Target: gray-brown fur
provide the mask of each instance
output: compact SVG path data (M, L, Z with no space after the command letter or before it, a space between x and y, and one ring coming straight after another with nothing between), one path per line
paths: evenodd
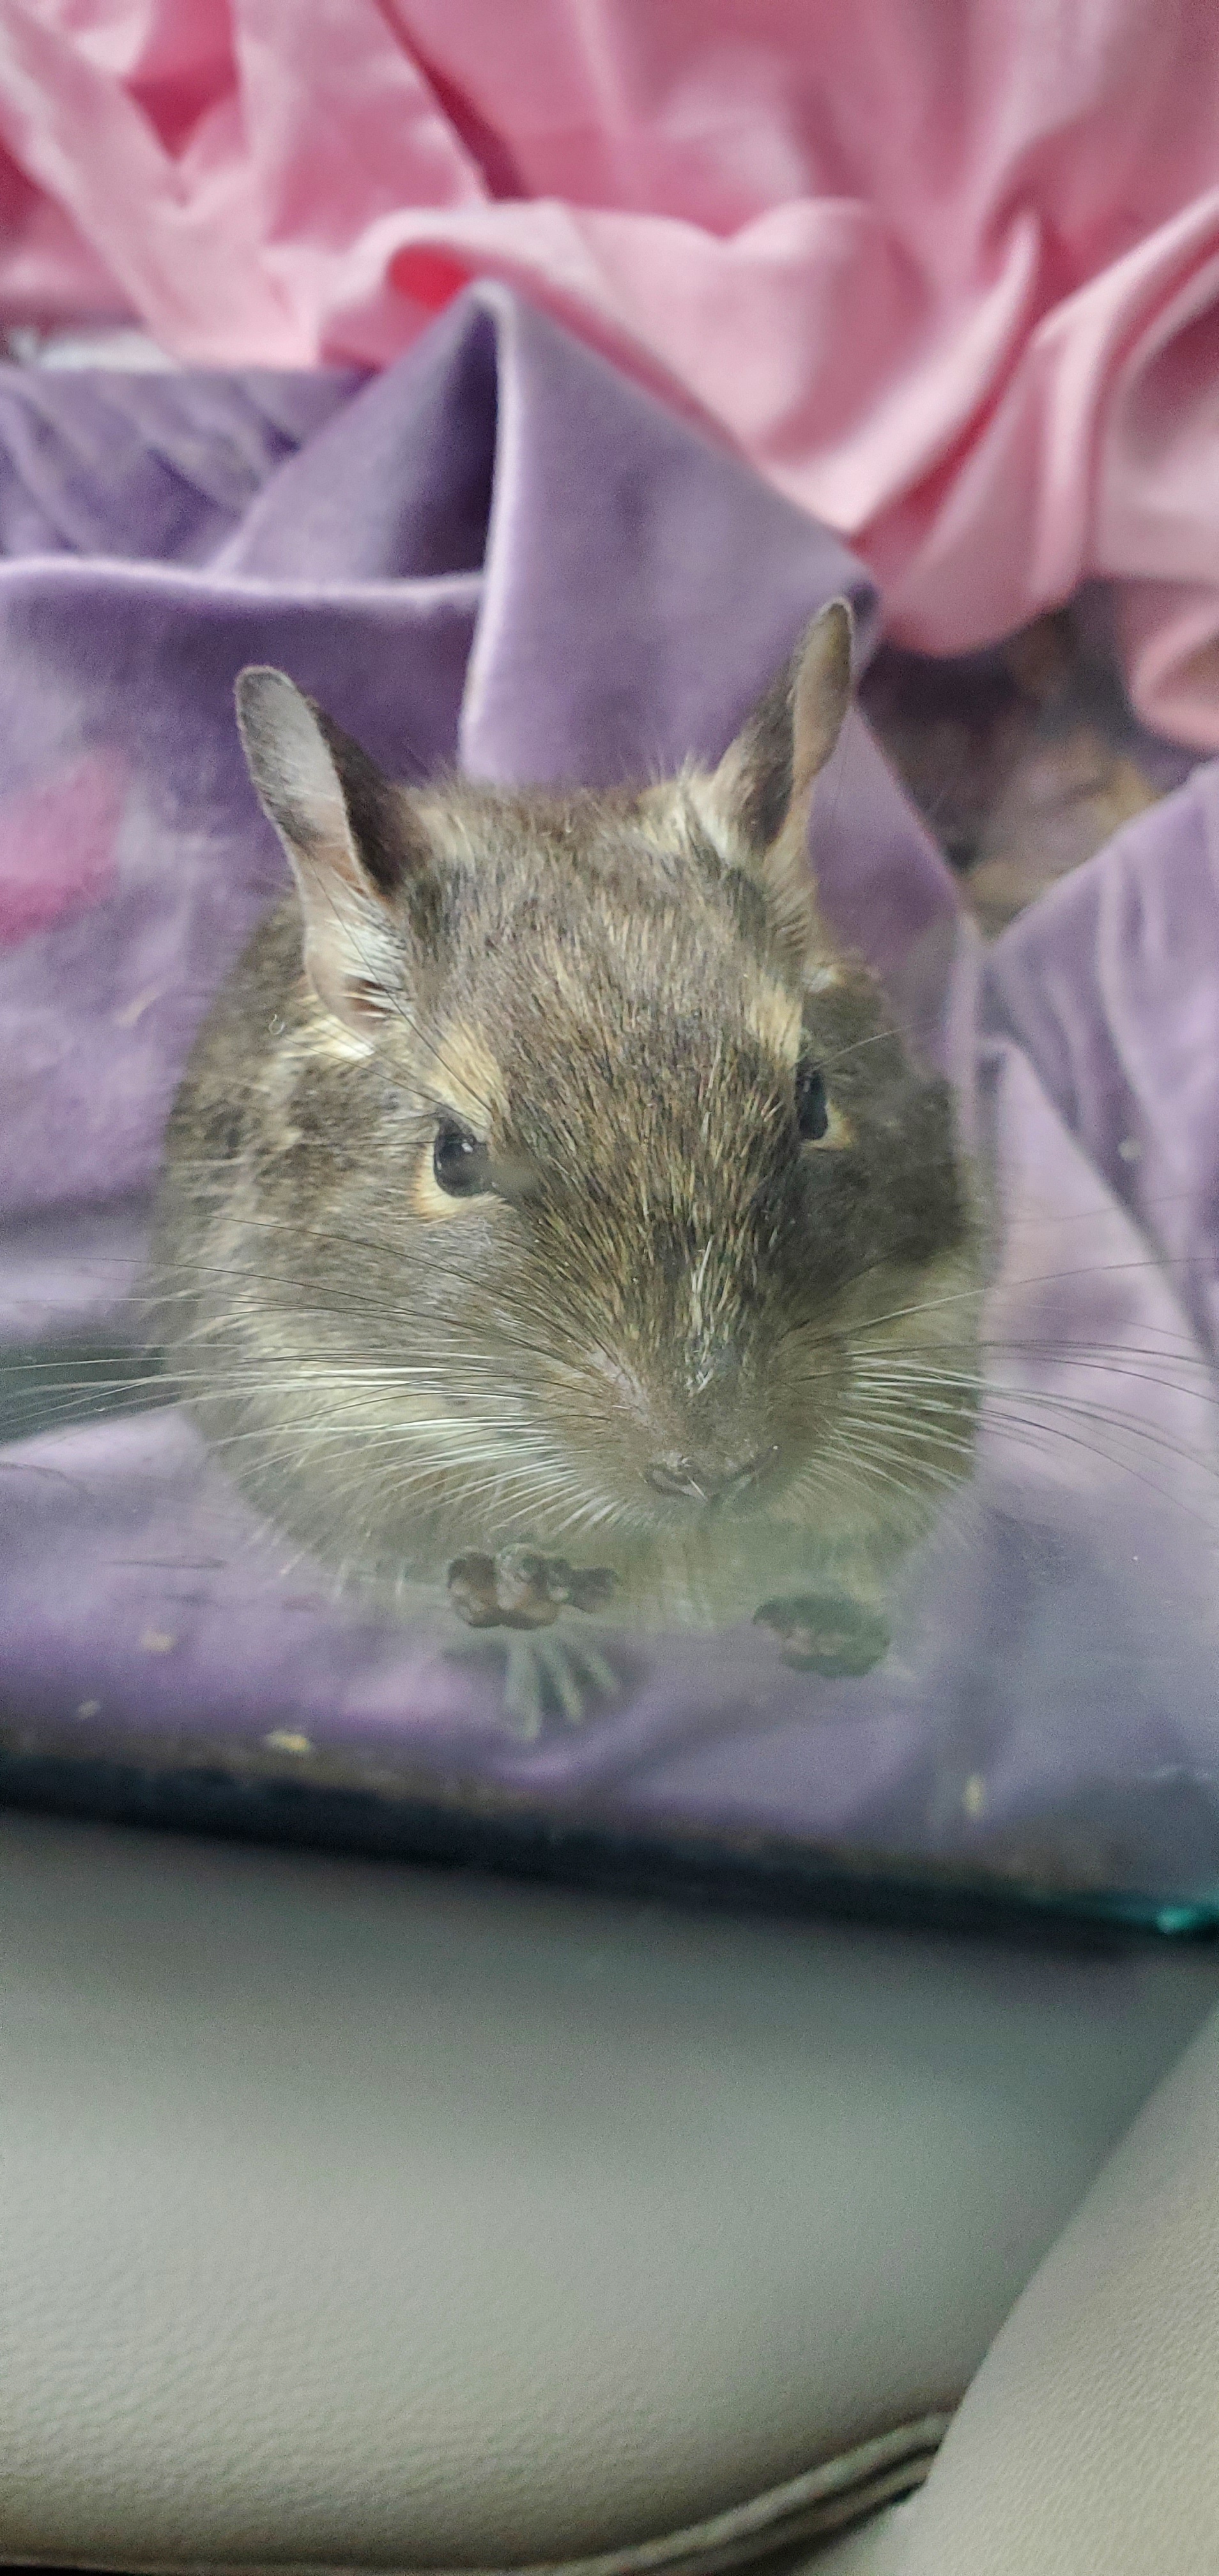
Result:
M505 794L462 783L395 790L276 674L246 677L243 724L256 783L291 856L299 890L260 927L201 1034L171 1119L155 1256L163 1338L204 1431L237 1481L282 1528L344 1572L382 1585L454 1583L453 1604L472 1625L579 1622L585 1570L616 1577L611 1623L725 1621L764 1612L790 1650L816 1662L814 1603L849 1604L871 1619L886 1576L968 1462L977 1244L946 1091L910 1066L873 979L838 954L818 918L803 858L809 794L845 701L846 613L836 606L817 623L786 684L716 772L626 796ZM474 1143L448 1149L492 1186L455 1199L434 1178L436 1138L458 1126ZM811 1069L824 1076L828 1133L800 1141L796 1087L809 1115Z

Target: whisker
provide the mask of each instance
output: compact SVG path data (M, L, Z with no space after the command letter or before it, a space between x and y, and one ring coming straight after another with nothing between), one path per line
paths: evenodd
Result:
M1055 1419L1038 1423L1018 1408L1025 1405L1029 1390L998 1390L999 1404L987 1404L983 1419L989 1414L1005 1440L1023 1439L1026 1446L1039 1434L1045 1454L1052 1454L1054 1444L1076 1447L1114 1467L1209 1529L1212 1525L1208 1515L1195 1509L1181 1494L1161 1485L1125 1456ZM1219 1484L1219 1463L1163 1434L1136 1416L1122 1415L1069 1399L1034 1397L1051 1415L1065 1414L1070 1422L1085 1422L1090 1428L1108 1430L1125 1439L1142 1440ZM990 1386L984 1391L989 1399L996 1391Z

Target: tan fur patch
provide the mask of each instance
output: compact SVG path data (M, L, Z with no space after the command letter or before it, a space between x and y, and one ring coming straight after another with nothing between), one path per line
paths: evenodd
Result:
M366 1061L374 1048L371 1040L343 1022L322 1006L311 1018L307 1031L307 1054L310 1061L348 1064Z
M684 773L681 783L685 796L702 831L727 864L747 869L751 855L725 810L712 776L699 770ZM672 796L672 789L665 791Z
M475 1207L485 1204L480 1198L473 1196L456 1196L441 1189L435 1178L430 1149L421 1158L419 1168L410 1191L411 1204L416 1216L427 1224L464 1217Z
M485 1138L495 1117L503 1108L503 1074L481 1034L469 1024L456 1020L448 1025L431 1049L428 1072L439 1096L474 1133Z
M855 1132L852 1122L833 1102L827 1101L826 1106L828 1122L826 1132L821 1138L808 1140L803 1150L810 1151L840 1150L855 1143Z
M799 1053L802 1030L801 1014L798 1001L782 984L769 977L760 979L745 991L744 1010L747 1023L764 1048L787 1067L794 1067Z

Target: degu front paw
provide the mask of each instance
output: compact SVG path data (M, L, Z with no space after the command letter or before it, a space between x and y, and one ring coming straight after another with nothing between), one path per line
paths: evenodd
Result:
M467 1626L479 1629L503 1627L520 1631L552 1626L564 1606L589 1613L603 1609L611 1599L618 1579L610 1568L575 1569L563 1558L546 1556L526 1546L513 1546L491 1556L474 1550L455 1557L446 1571L450 1605Z
M454 1559L448 1569L448 1593L452 1608L468 1629L510 1631L503 1639L459 1650L465 1655L491 1655L502 1664L504 1717L509 1730L525 1741L536 1739L549 1716L558 1716L574 1727L582 1723L593 1701L614 1699L621 1691L617 1675L592 1638L573 1631L551 1634L562 1609L596 1612L610 1601L618 1579L609 1568L574 1570L567 1561L515 1546L493 1556L472 1550Z
M826 1677L860 1676L873 1668L887 1653L891 1637L877 1612L841 1595L821 1593L776 1598L765 1603L755 1613L754 1624L768 1628L781 1640L784 1662L795 1670L812 1671Z

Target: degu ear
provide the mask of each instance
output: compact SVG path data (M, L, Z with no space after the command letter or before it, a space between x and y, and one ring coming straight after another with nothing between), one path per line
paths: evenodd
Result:
M847 600L832 600L813 620L788 664L750 716L708 783L709 798L726 844L726 855L760 884L778 929L802 956L816 937L816 909L806 847L813 784L835 747L851 698L853 618Z
M321 1000L342 1019L366 1033L398 1007L394 997L413 952L436 937L441 896L428 843L412 816L406 794L390 783L366 754L281 672L255 666L242 671L235 686L238 724L252 783L292 865L303 914L305 968Z

